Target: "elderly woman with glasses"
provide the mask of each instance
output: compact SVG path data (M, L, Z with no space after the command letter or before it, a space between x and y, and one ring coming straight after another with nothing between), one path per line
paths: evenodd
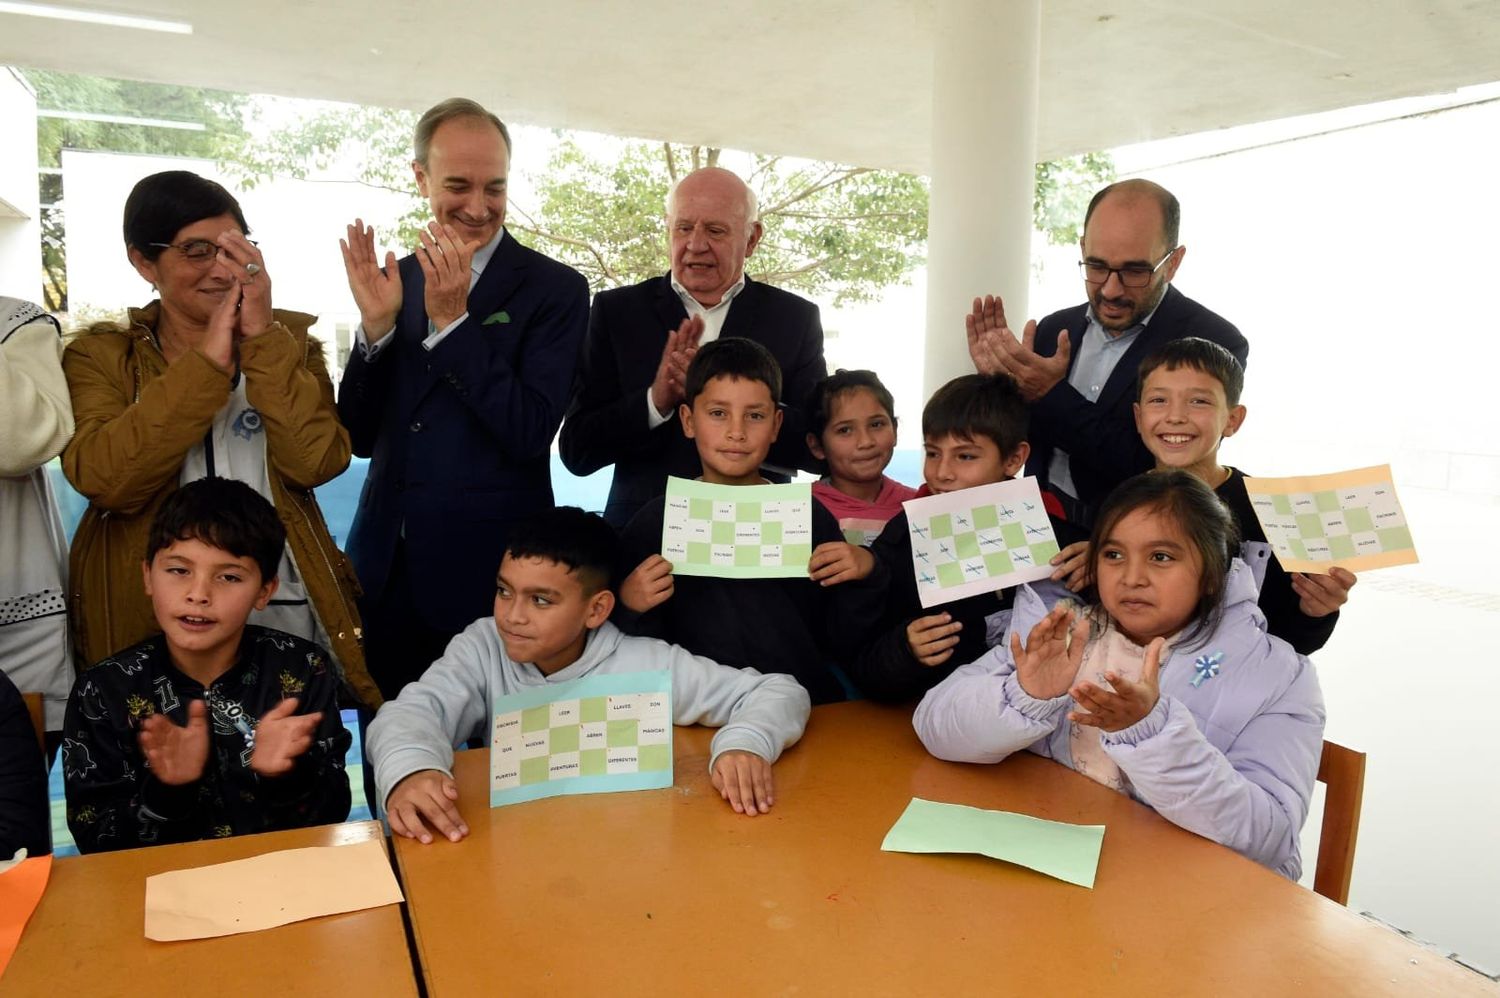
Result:
M308 334L315 316L273 308L271 275L236 199L220 185L187 171L169 171L146 177L131 191L124 208L124 236L129 262L159 297L143 308L129 310L125 323L98 323L70 342L63 359L77 430L61 457L66 478L90 501L72 544L69 589L80 666L90 666L160 630L143 589L141 568L150 524L160 504L183 483L210 476L241 479L271 500L288 532L277 597L250 621L312 639L332 651L352 694L373 707L380 698L365 669L352 566L332 541L312 490L345 470L351 455L349 436L338 419L321 343Z

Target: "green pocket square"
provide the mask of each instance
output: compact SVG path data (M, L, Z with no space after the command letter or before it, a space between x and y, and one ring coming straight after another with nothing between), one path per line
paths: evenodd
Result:
M501 324L508 324L510 321L510 317L507 312L503 310L492 314L483 320L482 325Z

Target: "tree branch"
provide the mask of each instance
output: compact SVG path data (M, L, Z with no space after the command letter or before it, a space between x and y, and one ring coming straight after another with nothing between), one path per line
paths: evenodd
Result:
M617 284L620 282L618 276L608 264L600 249L586 241L549 232L539 228L529 214L517 205L511 202L510 209L521 216L527 224L512 224L507 226L537 237L582 249L594 258L603 277Z
M788 270L770 272L756 275L755 279L768 283L774 283L791 279L809 274L823 268L831 261L832 257L825 257L807 263L801 266Z
M834 170L827 172L816 182L772 205L762 209L762 216L773 214L781 214L789 206L805 200L823 190L835 187L857 176L874 171L868 168L851 168L847 170Z

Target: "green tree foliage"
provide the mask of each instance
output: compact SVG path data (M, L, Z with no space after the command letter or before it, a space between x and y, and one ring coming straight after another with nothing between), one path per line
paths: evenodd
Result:
M392 228L379 226L378 238L387 243L409 247L417 244L417 231L428 219L426 204L417 196L412 170L412 136L419 115L409 111L371 106L338 105L321 107L273 130L269 139L246 149L243 156L222 165L246 190L278 176L300 178L352 169L359 184L408 196L405 210ZM251 112L258 120L265 111L261 108Z
M1038 230L1046 233L1050 242L1057 246L1080 242L1085 211L1094 193L1115 179L1112 157L1106 152L1094 152L1037 165L1034 205L1035 224Z
M747 267L757 279L808 294L829 295L838 303L874 299L883 287L899 282L924 259L927 217L927 189L921 178L898 173L757 155L747 178L758 195L765 235ZM635 283L665 270L667 254L663 214L666 194L677 177L701 166L718 165L720 149L626 141L616 156L589 155L576 141L565 139L556 147L546 170L536 179L539 201L535 213L524 213L518 227L534 235L541 246L586 274L596 289Z
M757 155L747 178L758 195L766 235L747 267L757 279L812 295L829 296L838 304L874 299L884 287L903 281L924 258L928 197L926 181L908 174ZM584 272L596 289L637 282L666 269L666 246L662 214L666 192L679 175L698 166L718 164L720 149L627 141L615 156L591 155L570 139L558 144L545 172L537 178L539 202L534 213L512 209L523 218L511 227L531 233L550 252ZM1092 154L1037 166L1036 224L1055 242L1076 241L1083 209L1094 190L1114 177L1108 154Z
M36 92L39 111L79 112L200 124L200 130L40 116L38 120L38 166L45 171L60 169L63 148L189 156L219 160L238 159L247 137L242 120L247 98L243 95L207 89L152 84L38 70L23 71ZM65 194L59 173L41 173L43 265L46 307L55 311L67 310L67 292L64 229Z

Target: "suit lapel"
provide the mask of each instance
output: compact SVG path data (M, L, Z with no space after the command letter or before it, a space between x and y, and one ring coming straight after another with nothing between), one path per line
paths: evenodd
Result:
M468 306L470 317L482 323L499 310L522 282L529 258L520 245L507 231L503 236L488 264L480 275L469 295Z
M762 301L757 285L746 276L745 285L735 297L729 307L729 311L721 331L721 336L734 336L755 339L764 344L764 336L755 336L754 332L758 327L756 322Z
M662 336L657 342L658 354L665 343L667 332L675 330L687 316L685 307L671 284L670 270L656 285L654 300L656 313L660 321Z

